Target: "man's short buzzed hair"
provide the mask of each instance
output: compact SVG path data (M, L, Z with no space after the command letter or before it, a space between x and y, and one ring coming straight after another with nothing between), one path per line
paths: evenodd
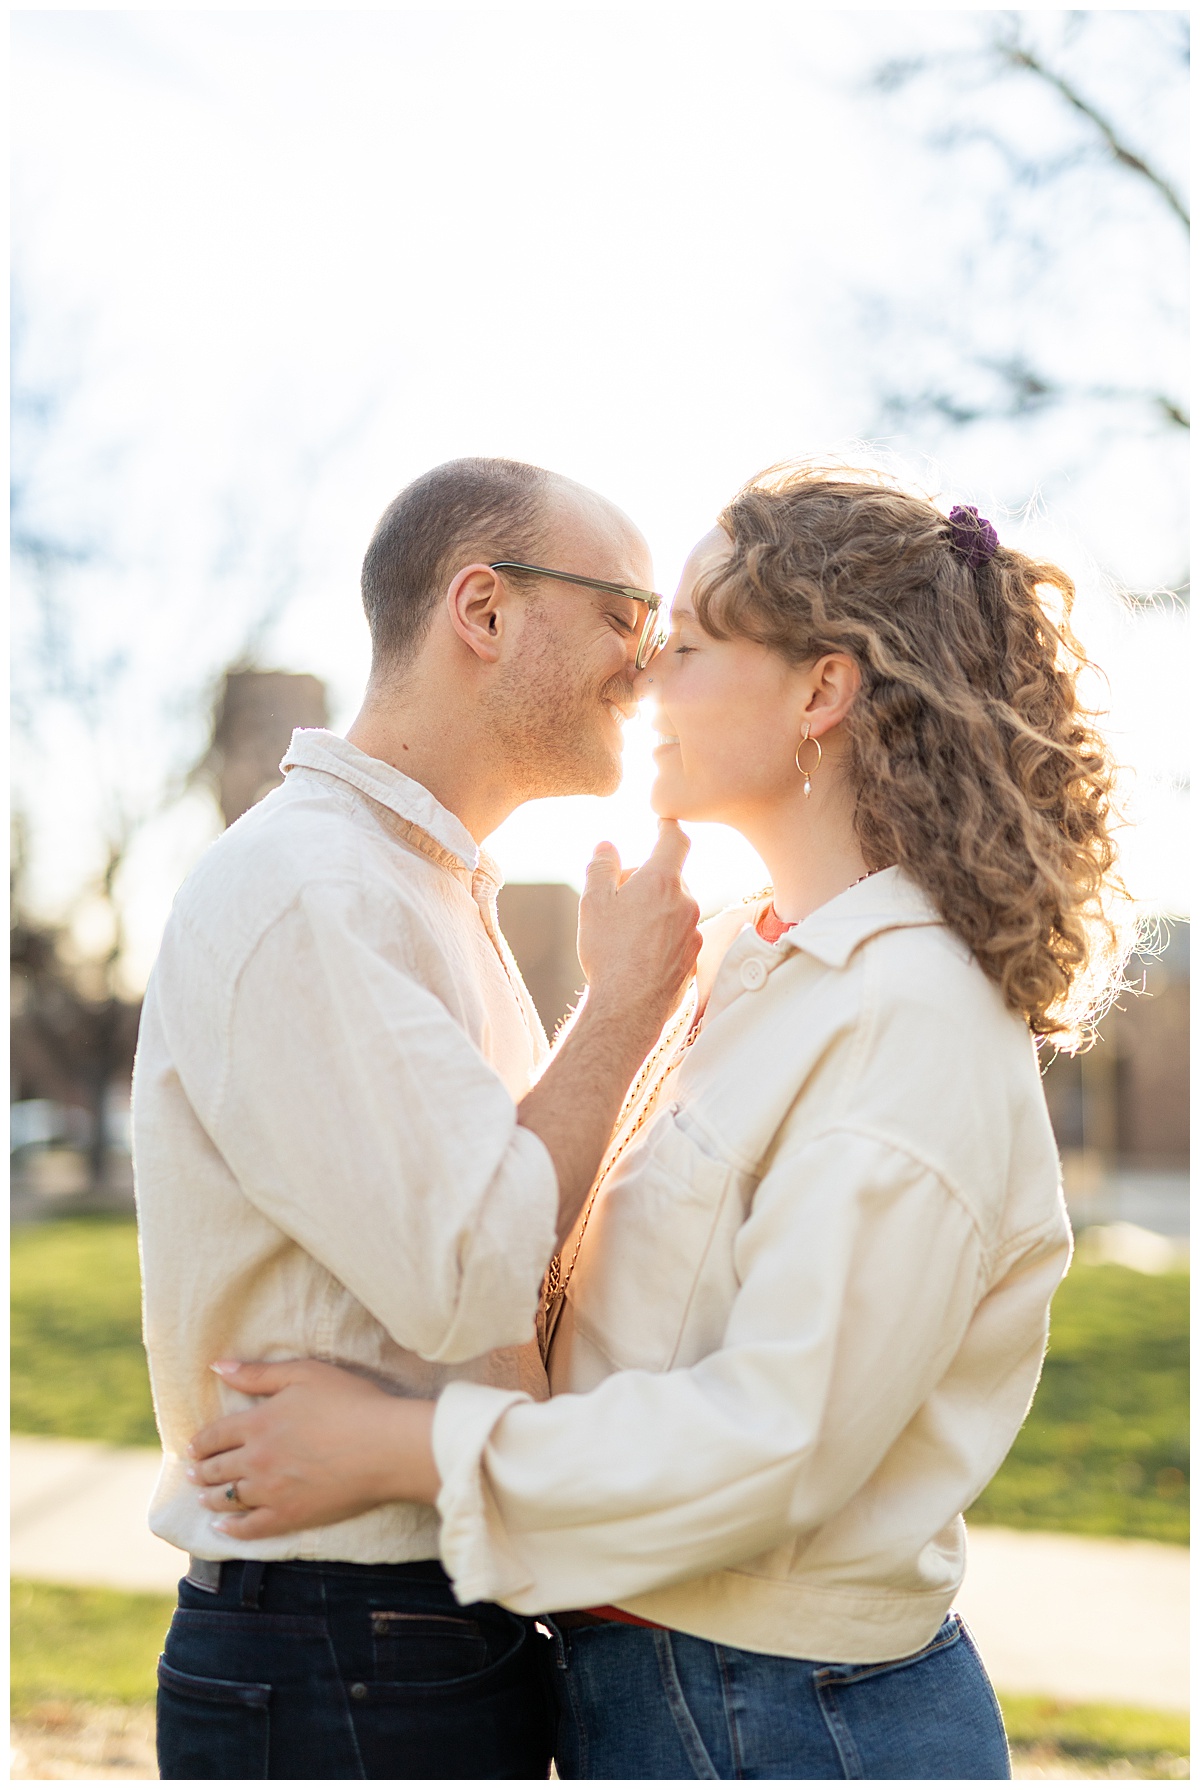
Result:
M557 480L544 468L500 458L469 457L446 462L417 478L394 499L379 521L364 557L361 581L363 603L371 635L374 666L393 665L409 659L421 644L440 600L457 568L475 561L538 560L544 533L549 493Z

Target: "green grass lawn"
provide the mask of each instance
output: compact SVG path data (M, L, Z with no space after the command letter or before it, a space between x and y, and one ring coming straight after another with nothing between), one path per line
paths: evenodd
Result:
M13 1719L27 1718L38 1705L63 1702L146 1704L155 1698L156 1664L176 1602L173 1596L141 1595L102 1589L69 1587L14 1580L11 1589L11 1650L10 1681Z
M49 1705L149 1705L155 1695L155 1666L175 1603L173 1598L14 1581L12 1592L11 1694L13 1719L34 1721ZM1127 1775L1143 1777L1177 1776L1188 1751L1187 1717L1145 1710L1060 1703L1048 1699L1000 1694L1005 1720L1014 1749L1045 1751L1059 1760L1097 1769L1125 1761L1133 1768Z
M1188 1413L1188 1274L1145 1276L1127 1268L1076 1266L1071 1269L1052 1306L1049 1352L1032 1410L1004 1466L969 1513L970 1520L1030 1528L1137 1537L1182 1544L1188 1541L1189 1438Z
M11 1427L15 1432L104 1440L114 1443L153 1445L157 1440L141 1333L139 1268L135 1226L130 1219L97 1216L53 1221L13 1229L11 1249Z
M1013 1752L1046 1749L1062 1759L1093 1767L1111 1766L1122 1760L1132 1767L1129 1777L1182 1777L1181 1766L1189 1754L1189 1721L1187 1715L1107 1705L1060 1703L1044 1697L998 1694Z
M1033 1409L1005 1465L970 1513L972 1521L1186 1542L1188 1534L1188 1275L1145 1276L1123 1268L1078 1265L1071 1270L1053 1305L1049 1354ZM90 1216L15 1230L12 1248L12 1426L16 1431L103 1439L118 1443L154 1443L155 1433L140 1331L137 1252L134 1225L126 1220Z

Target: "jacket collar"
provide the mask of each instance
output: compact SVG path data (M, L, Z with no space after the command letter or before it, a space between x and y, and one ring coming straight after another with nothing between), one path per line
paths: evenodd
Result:
M497 865L479 846L460 820L446 808L425 787L388 764L366 754L345 739L325 729L296 729L279 769L286 775L293 767L317 771L346 782L389 811L402 824L395 830L422 852L453 871L470 884L479 871L485 880L497 886L503 881Z
M892 929L945 924L924 891L895 865L873 875L830 900L785 933L774 948L782 954L790 950L801 950L833 968L843 968L855 950L869 938Z

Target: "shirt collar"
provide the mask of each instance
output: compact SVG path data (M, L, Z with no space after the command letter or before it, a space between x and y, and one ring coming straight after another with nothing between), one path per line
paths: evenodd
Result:
M843 968L855 950L868 939L880 933L898 928L944 924L942 917L919 886L895 865L868 877L827 902L785 933L772 949L782 954L789 950L801 950L834 968Z
M296 729L279 769L285 774L297 767L325 773L351 785L394 814L404 825L405 838L437 860L448 854L469 880L482 871L485 879L498 885L502 880L498 868L456 816L439 802L427 788L387 763L367 755L344 738L324 729ZM437 849L428 852L422 839Z

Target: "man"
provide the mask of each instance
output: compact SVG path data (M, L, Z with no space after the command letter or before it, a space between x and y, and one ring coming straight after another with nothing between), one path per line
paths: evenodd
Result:
M571 1230L632 1077L678 1000L698 950L697 909L680 884L684 836L666 827L648 865L624 879L613 847L598 847L581 910L580 955L590 988L578 1017L542 1075L547 1042L495 920L496 870L478 846L518 804L534 797L615 789L633 674L654 647L648 547L628 519L597 495L543 470L502 460L461 460L435 469L402 492L380 521L362 567L373 660L365 702L345 740L318 729L295 734L283 784L212 846L179 894L146 997L135 1077L134 1125L147 1347L165 1459L150 1526L192 1556L159 1670L159 1750L163 1777L545 1777L551 1743L534 1625L492 1605L458 1607L440 1563L434 1513L406 1503L268 1544L240 1543L215 1529L185 1471L187 1439L232 1401L208 1367L215 1357L324 1356L410 1394L432 1394L454 1376L546 1393L532 1322L548 1260Z

